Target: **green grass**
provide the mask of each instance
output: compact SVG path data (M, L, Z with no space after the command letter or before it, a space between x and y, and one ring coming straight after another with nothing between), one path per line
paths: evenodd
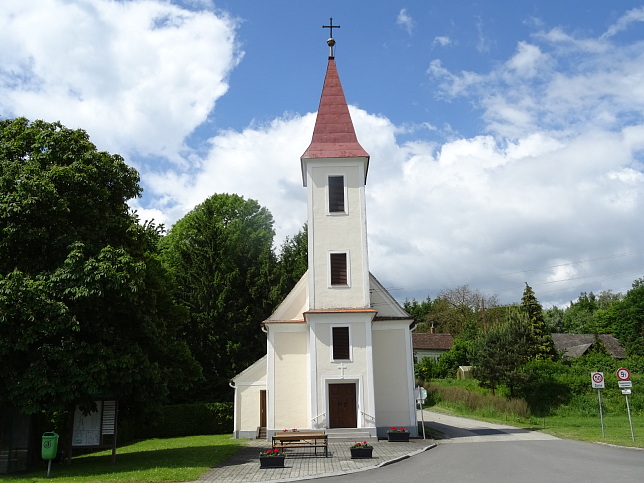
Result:
M545 418L539 418L525 414L523 410L511 412L513 405L507 406L504 396L494 397L480 392L480 388L473 388L468 397L463 397L463 393L454 391L455 386L470 390L471 381L461 385L450 381L446 385L441 381L432 381L432 386L443 386L437 391L442 395L432 404L424 408L453 415L491 422L510 425L526 429L537 430L565 439L592 442L599 442L623 446L644 448L644 415L638 411L632 412L633 431L635 438L633 442L626 408L615 408L604 414L604 437L602 431L599 410L579 409L568 406L557 409L554 414Z
M47 482L66 483L70 482L97 483L185 481L195 480L211 468L222 462L234 454L244 445L243 441L231 439L230 435L210 435L175 438L146 440L117 448L116 465L111 463L111 450L75 457L71 465L52 463L50 478L46 477L47 463L43 462L40 469L3 478L0 481L7 481L13 483L26 483Z

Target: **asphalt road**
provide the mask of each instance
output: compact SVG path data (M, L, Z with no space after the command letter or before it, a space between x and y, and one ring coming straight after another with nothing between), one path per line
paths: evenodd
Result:
M475 482L480 483L495 482L547 483L552 482L644 482L644 451L605 445L564 440L540 433L502 425L489 424L463 418L451 417L425 411L425 420L428 425L444 433L448 437L440 441L436 448L381 468L334 477L323 478L323 483L350 482Z

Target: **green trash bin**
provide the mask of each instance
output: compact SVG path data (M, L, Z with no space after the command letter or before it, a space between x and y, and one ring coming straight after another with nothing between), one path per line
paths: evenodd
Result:
M59 435L54 432L45 432L42 437L42 452L41 450L42 459L47 460L52 460L56 458L57 454L58 445L58 441Z

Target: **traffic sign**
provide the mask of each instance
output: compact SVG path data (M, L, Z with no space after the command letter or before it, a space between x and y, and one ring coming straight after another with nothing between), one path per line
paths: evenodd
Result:
M618 387L623 388L628 388L632 387L632 381L618 381Z
M629 380L631 375L629 370L625 368L621 368L617 370L616 375L617 373L617 378L621 381L627 381Z
M592 373L591 374L591 379L592 387L594 388L601 389L605 387L604 382L604 377L603 373L599 372L594 372Z
M630 395L632 393L631 390L632 389L622 389L622 394L626 396L626 395Z

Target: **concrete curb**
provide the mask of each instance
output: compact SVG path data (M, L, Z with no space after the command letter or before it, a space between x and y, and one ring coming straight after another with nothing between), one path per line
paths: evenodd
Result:
M419 454L434 448L438 445L434 443L421 449L416 451L387 461L379 464L371 468L365 468L361 470L364 470L383 467L403 460Z

